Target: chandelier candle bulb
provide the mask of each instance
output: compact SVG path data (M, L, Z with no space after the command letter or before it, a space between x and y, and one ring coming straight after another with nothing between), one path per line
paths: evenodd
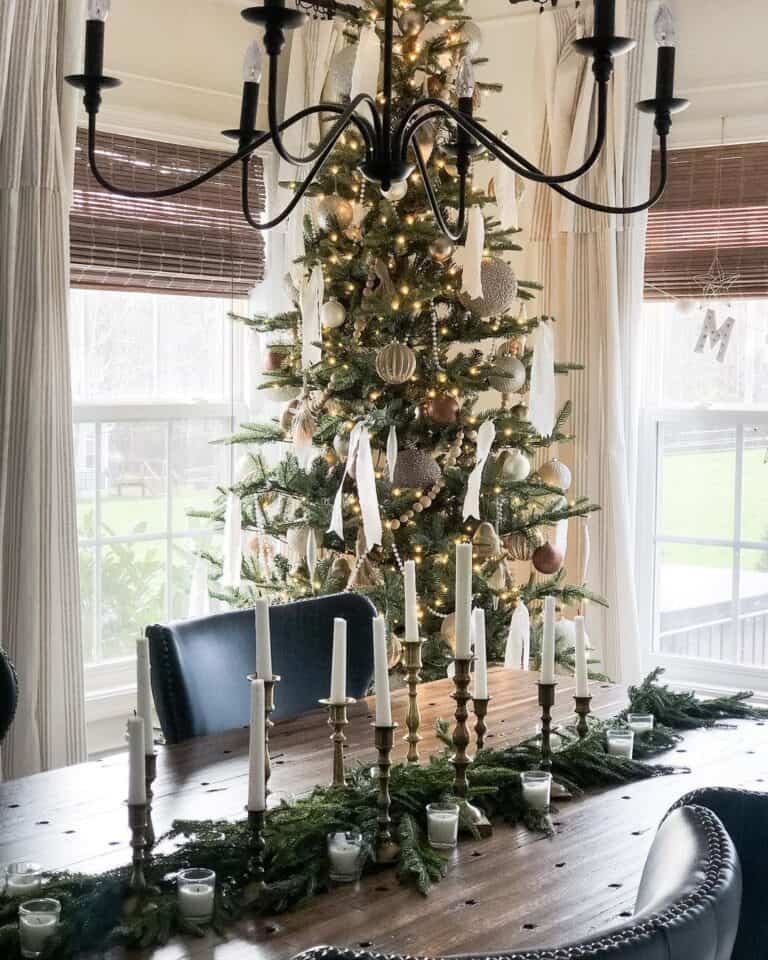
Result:
M378 616L373 621L374 662L375 666L375 695L376 705L375 718L376 726L391 726L392 720L386 637L386 625L384 617Z
M144 725L144 755L151 755L155 753L153 734L153 726L152 701L148 639L144 636L140 636L137 641L137 713L142 718Z
M488 681L487 666L485 610L478 608L472 612L473 622L473 631L476 661L475 665L473 699L488 700Z
M541 669L540 683L545 684L550 684L555 682L554 666L555 662L555 597L549 596L544 599Z
M266 772L265 749L266 725L264 680L254 678L251 682L251 707L249 756L248 810L252 813L260 813L266 809Z
M471 614L472 592L472 543L461 543L456 545L455 560L456 569L455 582L455 655L457 659L468 659L471 655Z
M145 749L144 722L142 716L130 716L127 721L127 731L129 751L129 782L128 805L140 806L146 804Z
M269 613L269 604L266 599L260 598L255 601L255 628L256 650L256 673L258 678L264 681L271 681L273 678L271 648L271 639Z
M330 702L334 704L342 704L346 702L347 635L346 636L347 627L346 620L342 618L334 618L334 625L331 680Z
M409 559L404 566L405 617L405 642L419 640L418 627L417 608L416 575L415 562Z
M575 669L576 697L589 697L588 665L588 658L584 618L582 615L574 618L575 628Z

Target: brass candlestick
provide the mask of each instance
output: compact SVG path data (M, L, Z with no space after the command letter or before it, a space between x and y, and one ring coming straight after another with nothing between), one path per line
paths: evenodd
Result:
M538 682L538 702L542 709L542 769L550 770L552 765L551 754L551 709L555 702L555 682L548 683Z
M157 757L155 753L145 755L145 775L146 797L146 850L147 854L151 850L155 843L156 838L152 819L153 783L156 778L157 768Z
M591 696L574 696L575 706L575 711L579 717L576 728L580 739L586 737L588 733L588 723L587 718L591 711Z
M345 786L344 758L343 753L346 737L343 731L348 722L347 708L357 702L354 698L348 697L342 702L335 703L328 699L322 699L318 702L328 709L329 715L328 723L333 726L334 732L330 738L333 744L333 773L332 786Z
M375 857L377 863L382 864L392 863L397 859L399 852L399 847L392 837L391 828L390 806L391 802L389 789L391 761L391 753L394 741L394 732L398 725L394 723L387 726L381 726L373 724L375 732L375 745L378 752L378 770L377 827Z
M485 736L488 728L485 719L487 715L488 707L491 698L480 698L472 697L473 711L476 717L475 730L477 749L483 749Z
M466 751L470 741L470 737L467 724L468 714L467 704L470 698L468 689L470 681L470 669L474 658L470 656L461 658L456 657L452 659L454 666L454 683L455 689L450 695L456 702L455 718L456 722L452 737L455 751L451 761L455 769L453 789L455 796L462 798L466 797L468 785L467 776L467 768L472 762Z
M146 855L147 804L128 804L129 818L129 826L131 831L132 865L129 884L132 892L140 892L148 888L144 872L144 866Z
M250 832L250 861L249 865L251 876L254 882L260 886L265 886L264 854L266 847L264 836L265 812L248 810L248 825Z
M409 744L407 756L407 763L419 763L418 745L422 738L419 734L420 720L420 713L418 703L418 686L421 680L420 671L422 667L422 639L405 640L403 644L405 649L405 664L407 672L408 696L408 710L406 718L406 725L408 733L404 740Z
M265 703L265 796L270 795L269 784L271 775L270 740L270 728L274 727L274 722L269 718L275 709L275 685L280 682L281 676L274 675L268 680L264 679ZM249 682L255 679L259 679L258 674L252 674L247 677Z

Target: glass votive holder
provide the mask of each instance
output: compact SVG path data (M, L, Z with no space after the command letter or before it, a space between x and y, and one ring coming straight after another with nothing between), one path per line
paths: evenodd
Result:
M19 906L19 933L21 952L21 956L25 958L37 958L41 954L48 939L55 934L59 925L61 909L61 904L58 900L48 898L44 899L35 899L24 902Z
M547 771L534 770L521 772L522 791L524 800L534 809L544 811L548 810L550 802L552 775Z
M634 733L639 734L652 731L654 729L655 719L653 714L633 714L631 713L627 715L627 722L630 728Z
M177 900L180 916L197 924L203 924L209 922L213 917L216 880L216 875L214 871L206 868L189 868L180 871L177 876Z
M5 895L10 898L27 897L33 897L40 892L42 885L42 867L34 862L19 860L8 864L5 874Z
M457 845L459 820L459 804L449 801L430 803L426 808L428 833L428 839L431 846L436 849L451 849Z
M635 733L632 729L616 728L607 731L607 739L608 753L612 755L624 757L631 759L633 755Z
M330 864L329 876L331 880L341 883L354 883L359 879L365 858L365 852L362 835L356 831L338 831L327 834L327 847Z

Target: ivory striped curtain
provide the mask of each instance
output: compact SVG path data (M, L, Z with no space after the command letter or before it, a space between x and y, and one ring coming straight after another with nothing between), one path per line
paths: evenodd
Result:
M75 131L75 94L62 85L66 67L73 73L83 20L81 0L3 0L0 30L0 635L18 669L21 696L15 721L3 748L3 776L15 777L85 759L84 705L67 324L68 294L68 213Z

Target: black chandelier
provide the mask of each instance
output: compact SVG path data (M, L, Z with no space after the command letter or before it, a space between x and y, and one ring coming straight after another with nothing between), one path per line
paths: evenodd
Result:
M436 97L421 97L406 110L396 124L393 120L392 85L393 81L394 0L385 0L384 16L383 88L380 107L370 94L360 93L348 104L324 103L308 106L281 122L278 117L277 82L279 57L285 42L285 31L301 27L308 14L285 6L285 0L264 0L264 5L245 8L241 15L247 21L263 28L263 45L268 58L268 132L258 131L255 126L263 55L257 43L253 43L246 54L240 125L223 133L238 142L237 152L188 182L156 191L131 190L109 183L98 169L96 120L103 90L118 86L121 81L103 74L104 31L112 0L89 0L83 73L65 78L70 84L84 91L84 104L88 117L88 162L95 179L106 191L129 198L162 199L196 188L239 161L242 166L242 209L247 222L256 229L269 230L285 220L303 197L344 131L353 124L362 136L365 154L359 166L363 175L385 191L407 178L417 164L433 215L441 231L453 242L463 237L466 218L466 183L471 157L484 150L521 177L546 185L581 207L605 213L632 214L647 210L661 198L667 182L667 142L673 114L686 108L689 101L674 96L675 34L668 8L662 6L655 26L658 46L656 97L637 103L638 110L654 116L660 154L660 181L646 201L630 206L610 206L582 198L562 186L583 176L593 167L605 146L608 109L608 88L616 56L624 54L637 44L633 39L615 36L615 0L595 0L594 35L573 41L578 53L591 57L597 92L597 113L594 145L585 161L574 170L560 174L547 175L473 117L474 76L471 58L462 57L456 79L457 108ZM249 164L252 153L270 141L281 158L292 165L312 165L285 208L273 218L262 222L253 219L249 199ZM458 210L454 227L448 224L428 174L420 149L409 150L420 127L437 119L448 120L453 129L452 139L442 148L454 157L459 179ZM283 132L313 113L335 118L333 126L314 149L302 156L293 155L283 143ZM322 16L340 11L359 11L354 7L331 0L302 0L301 5Z

